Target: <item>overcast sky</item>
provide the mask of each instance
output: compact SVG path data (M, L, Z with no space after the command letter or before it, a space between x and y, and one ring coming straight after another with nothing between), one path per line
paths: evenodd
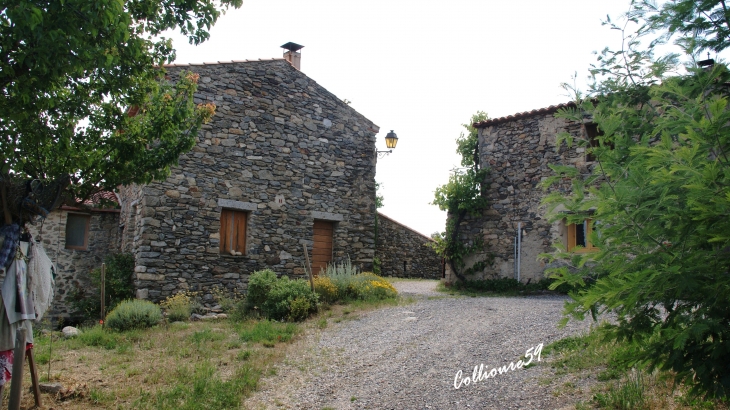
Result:
M345 1L327 0L244 0L243 6L222 16L211 32L211 39L198 47L190 46L184 38L175 36L174 45L177 50L177 63L186 63L282 57L281 45L290 41L303 45L301 71L341 99L351 100L351 106L379 126L378 149L385 149L384 137L392 128L399 137L398 145L392 154L378 161L376 180L381 183L385 206L380 211L426 235L444 230L446 214L430 204L434 189L448 180L450 170L459 164L455 140L463 130L461 126L479 109L494 118L565 102L569 99L559 85L577 72L579 85L584 83L589 65L595 62L594 51L620 44L620 33L600 25L607 14L617 17L628 9L629 0L527 0L515 1L469 0L436 1L392 0Z

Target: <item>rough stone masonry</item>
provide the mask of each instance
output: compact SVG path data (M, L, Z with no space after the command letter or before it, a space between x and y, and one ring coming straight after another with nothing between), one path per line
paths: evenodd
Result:
M231 291L245 289L250 273L267 267L280 274L297 276L304 273L303 244L312 249L314 220L327 221L333 223L332 253L334 262L350 257L354 264L370 271L374 254L375 184L375 137L378 127L314 81L283 60L268 60L167 67L172 78L186 70L201 75L194 103L213 102L217 108L213 120L202 128L192 151L182 156L167 180L143 186L126 187L122 191L121 218L123 247L135 254L135 282L138 297L156 301L182 290L202 291L209 299L211 287L221 286ZM246 220L245 251L239 256L220 251L222 210L242 212Z

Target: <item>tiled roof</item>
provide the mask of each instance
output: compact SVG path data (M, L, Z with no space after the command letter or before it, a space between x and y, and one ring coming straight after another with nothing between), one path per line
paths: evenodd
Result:
M247 60L249 59L241 60L220 61L214 62L191 63L173 64L166 64L162 67L181 67L192 66L215 65L225 64L240 63L248 62L271 61L288 61L283 58L272 58L270 59L265 59Z
M94 206L92 205L97 205L101 203L102 199L115 203L120 203L115 193L111 191L102 191L91 195L90 198L84 201L82 205Z
M574 102L562 103L564 104L552 105L547 107L519 113L503 117L491 119L472 124L476 128L482 128L500 123L507 122L530 117L537 115L548 114L553 113L562 108L574 107L576 106Z

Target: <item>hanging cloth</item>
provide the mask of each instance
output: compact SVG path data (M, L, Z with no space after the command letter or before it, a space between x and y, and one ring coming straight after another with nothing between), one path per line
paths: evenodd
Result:
M15 259L8 270L2 289L2 296L5 307L7 317L11 325L21 320L35 319L35 312L31 295L28 288L27 264L26 263L28 252L29 242L21 242Z
M28 263L28 273L30 284L30 290L32 297L32 301L36 316L35 320L38 324L42 320L43 316L53 301L54 291L54 283L55 267L50 259L46 254L44 248L40 242L31 241L30 254L30 259Z

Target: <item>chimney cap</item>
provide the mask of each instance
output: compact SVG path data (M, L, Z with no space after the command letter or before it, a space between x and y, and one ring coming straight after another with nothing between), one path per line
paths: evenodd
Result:
M280 47L288 50L292 52L295 52L303 48L304 46L291 42L289 42L285 44Z

